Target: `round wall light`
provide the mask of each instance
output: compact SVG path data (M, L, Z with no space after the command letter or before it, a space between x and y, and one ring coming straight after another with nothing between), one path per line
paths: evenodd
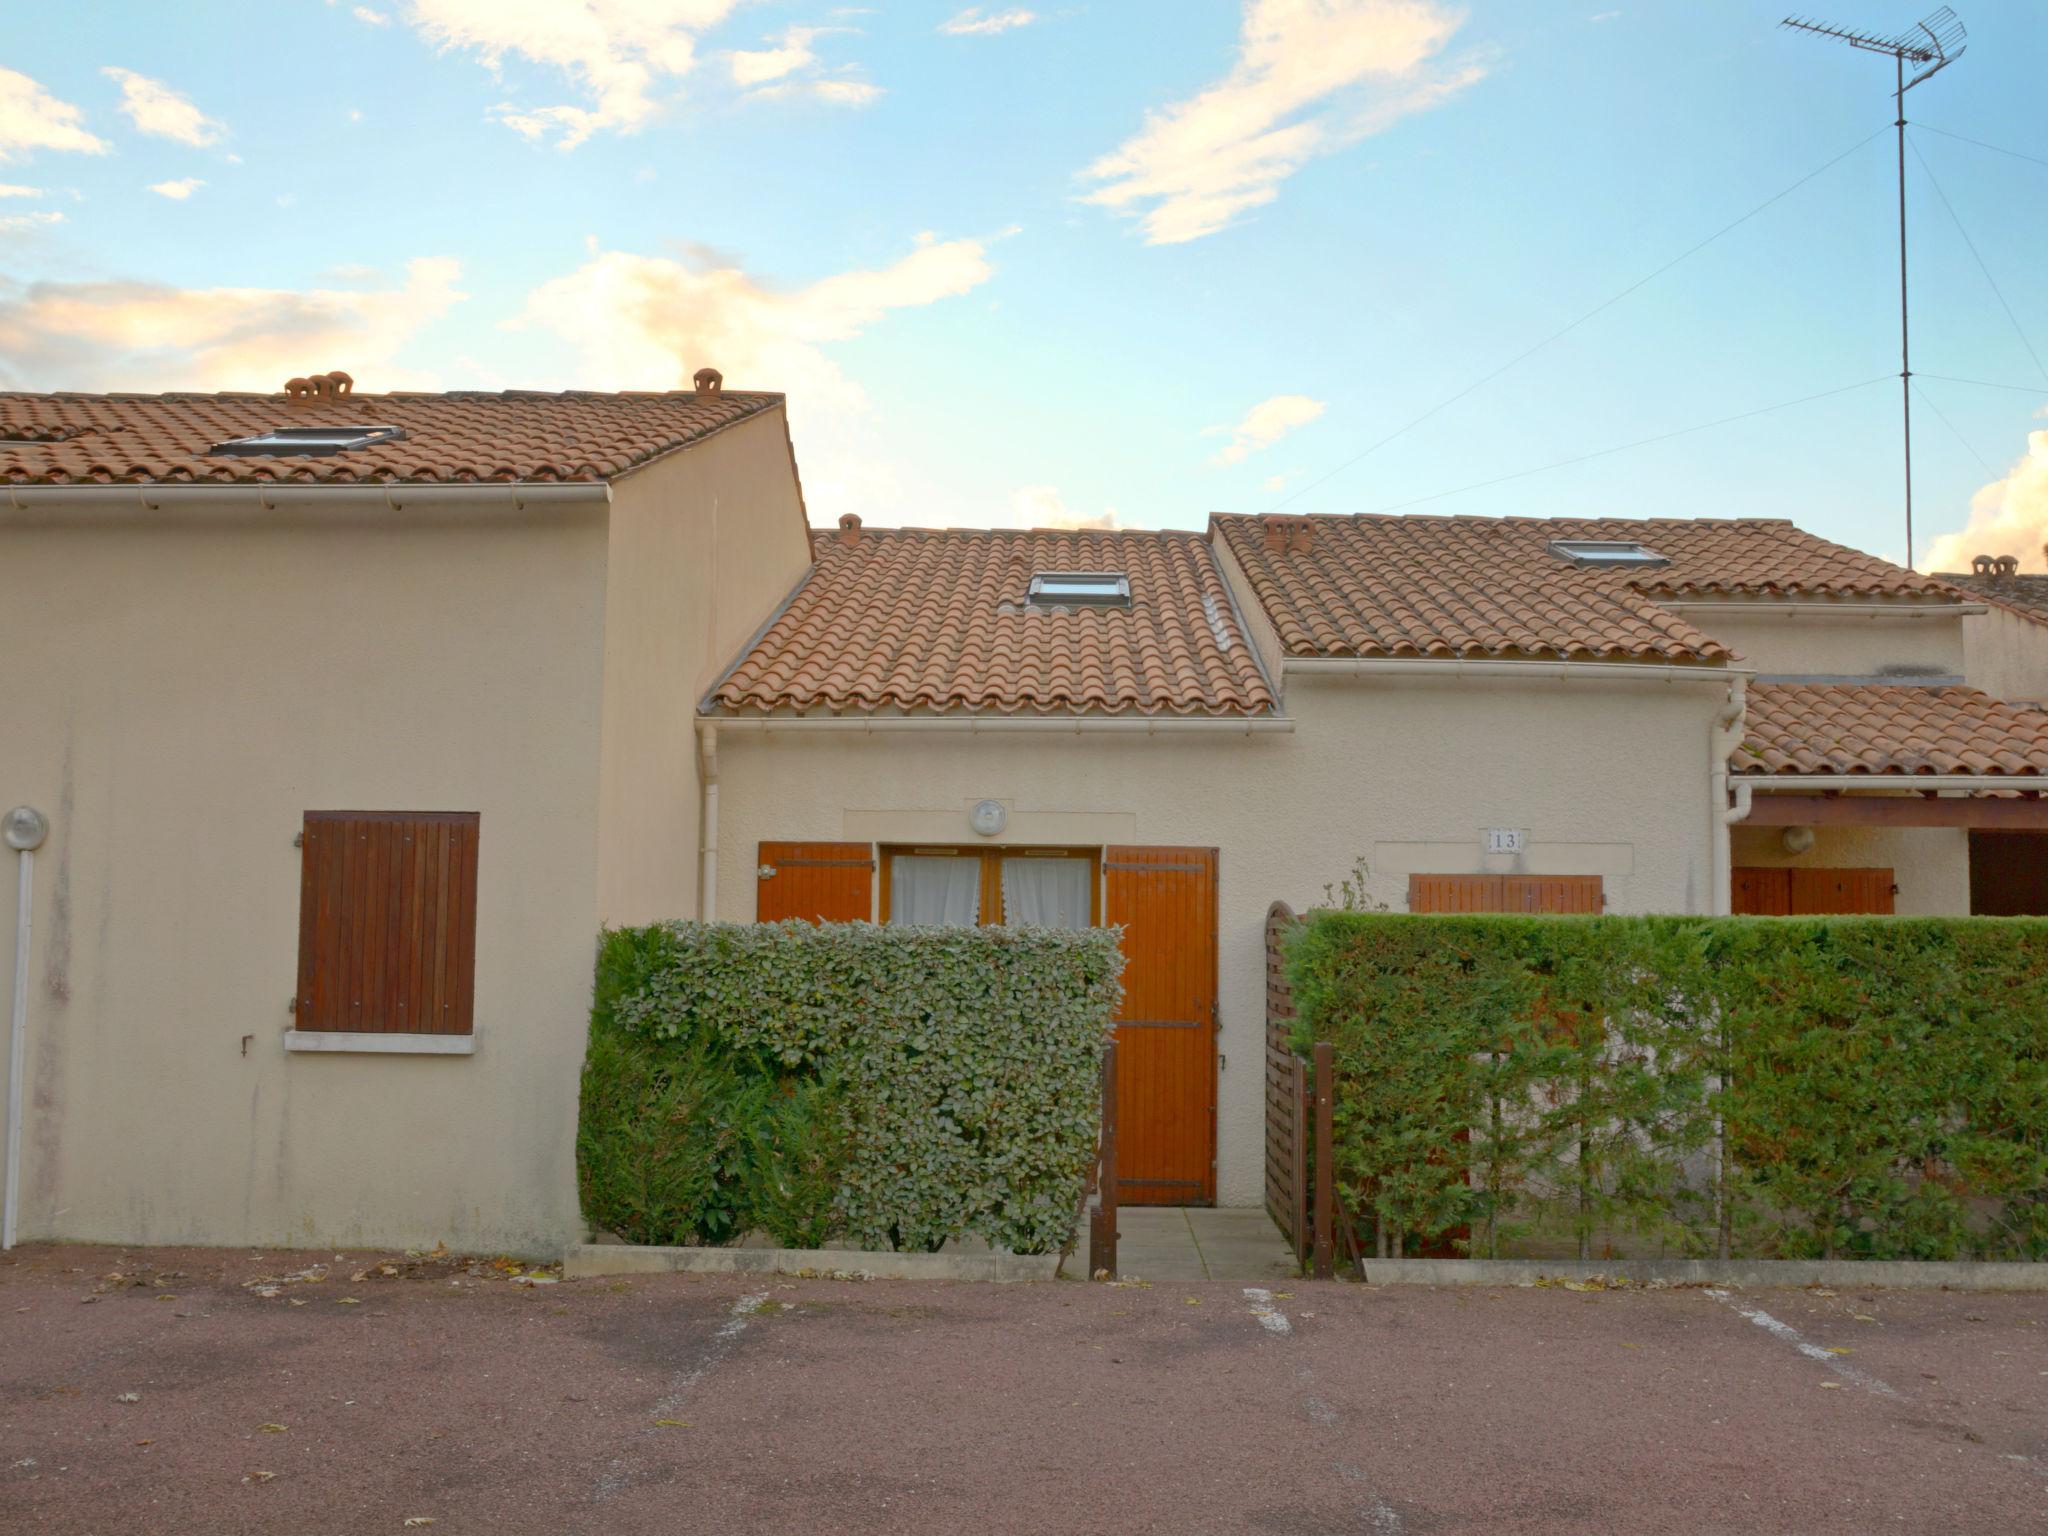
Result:
M33 807L19 806L7 812L0 824L0 832L9 848L18 851L32 851L40 847L48 834L49 822L46 815Z
M1796 825L1784 827L1781 836L1781 844L1786 853L1794 855L1804 854L1812 850L1816 841L1816 835L1813 827Z
M970 826L974 832L985 837L992 837L1002 833L1007 823L1007 808L999 801L986 798L975 805L969 815Z

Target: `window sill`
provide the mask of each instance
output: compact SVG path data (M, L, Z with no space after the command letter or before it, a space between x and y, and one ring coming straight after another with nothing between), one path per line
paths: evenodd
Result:
M476 1048L476 1035L287 1030L284 1034L285 1048L291 1052L446 1055L474 1055Z

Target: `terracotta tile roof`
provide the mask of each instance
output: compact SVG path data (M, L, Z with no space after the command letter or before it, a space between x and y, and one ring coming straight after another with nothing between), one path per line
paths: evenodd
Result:
M1373 516L1274 519L1218 514L1211 523L1240 563L1289 654L1302 656L1483 657L1725 664L1734 653L1657 598L1784 596L1851 598L1955 597L1946 585L1803 532L1784 520L1569 519ZM1670 561L1664 568L1579 568L1547 550L1552 540L1639 541ZM1269 548L1270 523L1305 531Z
M1845 685L1757 683L1749 687L1745 739L1730 761L1734 772L1745 775L1850 774L1887 775L2048 774L2048 709L2008 703L1969 687L1872 684Z
M1275 704L1207 542L1197 533L905 529L816 535L818 562L781 613L711 693L709 707L734 711L808 710L1236 715L1274 712ZM1121 572L1129 577L1130 607L1039 608L1025 601L1032 574L1051 571Z
M504 393L362 394L295 407L281 394L104 395L0 393L0 484L220 483L561 482L606 480L782 401L779 393L610 393L509 391ZM325 456L265 457L210 456L214 444L276 428L369 423L402 427L405 439Z
M2044 622L2048 622L2048 574L2023 574L1980 576L1970 573L1939 573L1939 579L1964 588L1971 596L1990 600Z

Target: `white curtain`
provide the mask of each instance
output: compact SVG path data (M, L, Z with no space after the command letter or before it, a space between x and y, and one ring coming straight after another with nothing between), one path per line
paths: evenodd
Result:
M892 859L889 923L894 924L949 925L975 926L979 919L981 860L971 857L895 855Z
M1005 922L1014 926L1039 926L1067 929L1085 929L1090 926L1092 862L1086 859L1005 858L1000 863Z

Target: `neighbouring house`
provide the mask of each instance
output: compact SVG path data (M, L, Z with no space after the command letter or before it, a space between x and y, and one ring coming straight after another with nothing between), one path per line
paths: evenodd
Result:
M1973 560L1971 572L1940 573L1940 579L1963 588L1982 601L1983 612L1965 621L1966 670L1974 683L2002 698L2048 702L2048 574L2020 573L2017 557L1980 555Z
M595 940L600 925L695 915L699 842L694 700L809 565L807 526L780 395L730 392L707 370L694 393L350 394L339 380L294 381L294 395L0 395L0 655L6 662L7 725L0 733L0 805L33 804L52 822L35 874L19 1186L23 1238L279 1245L433 1243L530 1252L558 1249L578 1231L572 1147ZM11 935L17 916L11 855L0 915Z
M867 529L852 517L819 538L815 564L702 701L708 911L733 920L788 918L1126 925L1127 991L1119 1028L1122 1197L1128 1202L1258 1204L1263 1176L1265 915L1274 900L1310 905L1366 865L1360 899L1400 910L1963 913L1972 909L1973 841L2048 830L2048 714L1969 685L1963 625L1987 609L1967 592L1773 521L1216 516L1205 533Z

